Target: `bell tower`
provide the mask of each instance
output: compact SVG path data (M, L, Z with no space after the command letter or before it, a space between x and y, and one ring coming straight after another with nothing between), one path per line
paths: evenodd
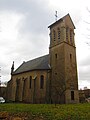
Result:
M78 89L78 84L77 69L76 54L76 50L74 36L75 35L74 32L75 27L69 14L67 14L67 15L58 20L54 23L49 26L48 28L50 28L50 45L49 50L50 60L51 72L50 77L51 95L51 99L52 103L77 103L79 102Z

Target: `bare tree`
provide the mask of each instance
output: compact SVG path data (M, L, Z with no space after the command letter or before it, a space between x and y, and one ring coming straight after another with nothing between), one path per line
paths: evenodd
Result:
M64 76L64 74L60 72L58 77L58 75L56 75L52 85L54 86L52 86L53 90L52 93L53 91L53 95L55 99L54 98L55 101L54 102L56 107L56 103L61 103L59 104L63 103L63 102L65 98L65 94L66 90L71 90L69 89L73 90L74 88L75 86L76 88L75 84L74 79L77 79L77 74L76 76L77 73L73 70L75 69L75 65L71 65L73 66L69 68L69 67L66 68L66 72L67 72ZM78 88L78 83L77 86Z
M90 15L90 9L87 7L86 9L88 14L88 18L87 16L84 21L86 28L85 27L86 32L83 34L86 38L87 40L85 42L89 47L90 45L90 41L89 43L90 37L90 19L89 21ZM86 18L87 18L87 19L86 20Z

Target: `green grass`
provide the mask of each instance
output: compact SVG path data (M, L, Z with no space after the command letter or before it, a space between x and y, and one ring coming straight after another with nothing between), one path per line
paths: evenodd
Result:
M12 104L7 103L9 104L4 103L6 104L0 104L0 111L6 111L10 113L20 113L22 112L37 116L44 116L42 117L46 120L90 120L90 105L89 103L81 104L73 104L57 105L56 108L54 104L50 105L52 104L16 104L12 103Z

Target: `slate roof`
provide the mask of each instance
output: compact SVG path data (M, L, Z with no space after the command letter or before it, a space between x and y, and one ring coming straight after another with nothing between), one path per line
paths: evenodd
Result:
M46 55L41 57L25 62L24 62L12 73L14 74L18 74L30 71L35 70L49 70L50 69L49 60L49 55Z

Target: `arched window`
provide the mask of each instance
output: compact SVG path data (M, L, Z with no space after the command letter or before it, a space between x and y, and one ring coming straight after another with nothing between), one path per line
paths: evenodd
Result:
M29 87L31 90L32 86L32 76L30 76L29 83Z
M60 40L60 28L58 28L58 40Z
M25 79L24 77L22 78L23 82L23 90L22 95L25 96L25 94L27 86L27 82L28 78L26 77Z
M73 42L73 32L74 31L70 30L70 41L71 45Z
M69 28L67 26L66 31L66 40L68 43L68 36L69 38L68 34Z
M55 42L56 37L56 33L54 29L53 32L53 38Z
M43 89L44 87L44 76L42 74L40 77L40 89Z
M15 97L15 101L19 101L19 96L20 84L20 79L17 78L16 81L16 92Z

